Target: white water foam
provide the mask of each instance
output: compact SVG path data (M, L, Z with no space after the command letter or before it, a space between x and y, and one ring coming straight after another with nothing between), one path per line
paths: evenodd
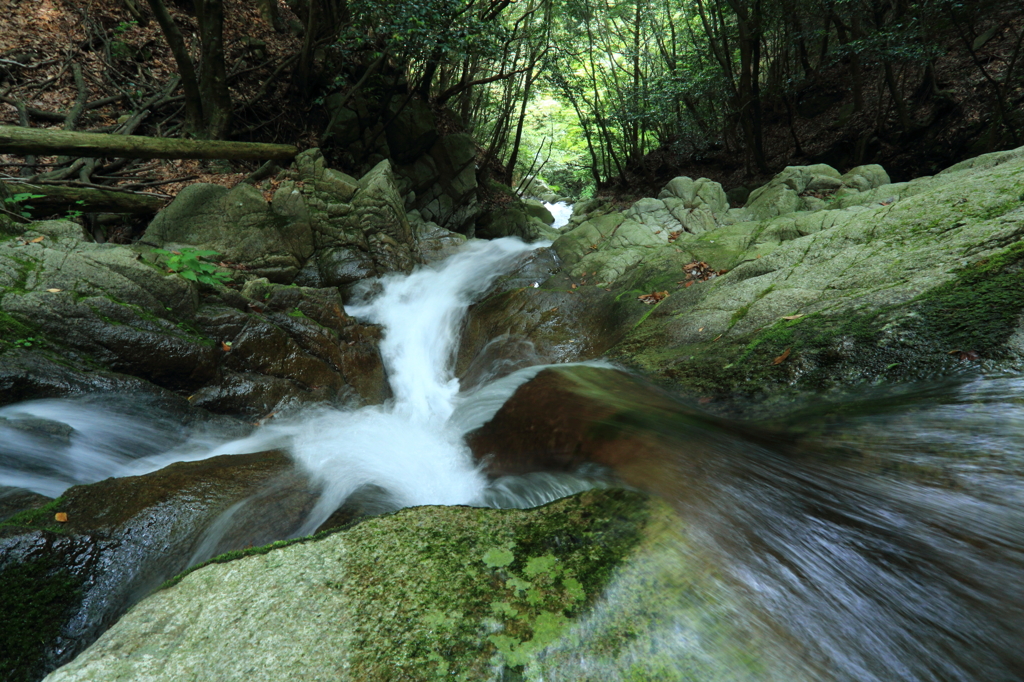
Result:
M517 388L545 367L529 367L460 395L453 369L461 322L469 305L526 254L544 244L527 245L517 239L472 242L444 262L421 268L408 275L390 275L365 285L361 298L345 308L350 315L385 327L380 349L395 398L389 404L348 410L325 407L308 408L270 422L241 439L201 433L182 435L179 421L152 417L153 412L128 409L125 404L68 400L30 401L0 409L0 468L0 485L25 488L54 497L70 485L94 482L107 477L145 474L176 462L278 449L285 450L322 490L321 498L298 533L314 532L350 495L369 486L384 490L391 508L433 504L525 507L543 503L600 483L594 475L535 474L520 480L510 476L490 483L464 442L465 434L488 421ZM19 420L48 422L50 431L63 424L71 428L55 435L17 427Z

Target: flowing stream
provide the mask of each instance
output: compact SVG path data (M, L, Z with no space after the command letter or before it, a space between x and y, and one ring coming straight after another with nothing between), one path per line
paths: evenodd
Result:
M654 437L674 452L685 486L666 496L687 525L687 544L666 549L650 577L619 576L606 596L576 628L577 646L549 651L535 672L547 679L666 679L1010 682L1024 677L1024 379L996 377L865 392L842 403L795 412L758 437L709 418L703 426L664 425ZM239 439L215 423L183 432L179 420L137 414L126 401L108 397L33 401L0 408L0 486L17 486L54 496L70 485L156 470L172 462L279 448L286 449L323 493L298 533L312 532L348 497L371 489L385 509L432 503L526 508L608 481L601 472L582 471L574 475L538 474L490 481L474 462L462 436L487 421L509 396L542 368L528 368L461 393L452 369L461 320L468 305L532 248L512 239L473 244L443 263L369 285L347 312L386 328L381 350L395 397L390 404L357 409L311 408L273 421ZM581 655L577 649L617 631L625 617L647 633L623 643L614 657ZM715 567L710 592L681 598L673 596L693 567ZM732 661L740 650L756 661L739 668L714 664L724 650ZM651 592L639 613L624 596L638 585ZM198 562L216 550L216 530L194 558Z

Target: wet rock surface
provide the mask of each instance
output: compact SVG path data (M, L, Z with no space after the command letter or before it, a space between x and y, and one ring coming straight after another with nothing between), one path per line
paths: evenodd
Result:
M453 507L419 507L368 520L349 530L192 572L176 585L152 596L119 621L96 645L48 679L179 679L197 674L224 680L331 679L427 679L439 675L491 679L515 673L563 634L609 581L616 567L642 542L643 530L655 507L643 495L619 490L585 492L532 510L494 510Z
M6 679L37 679L83 650L127 610L166 579L213 554L286 537L297 528L317 497L284 453L270 452L250 455L221 456L197 462L179 462L149 475L112 479L68 489L62 497L45 505L30 500L29 508L0 524L0 628L5 634L5 646L0 661ZM231 510L232 516L210 530L214 520Z
M346 317L339 290L275 285L264 278L250 279L241 292L223 287L201 290L184 278L148 263L151 253L144 247L107 246L88 242L73 223L33 223L21 237L0 243L0 338L0 403L102 390L175 391L214 411L258 417L291 404L322 402L341 404L380 402L388 395L377 345L380 332Z

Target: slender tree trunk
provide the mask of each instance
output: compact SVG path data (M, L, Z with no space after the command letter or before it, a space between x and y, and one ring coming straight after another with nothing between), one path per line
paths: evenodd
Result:
M199 86L199 81L196 75L194 65L188 53L182 34L174 22L162 0L147 0L170 48L178 67L184 92L186 117L185 126L186 131L192 133L198 133L203 129L204 114L203 100Z
M224 17L223 0L194 0L197 17L199 23L201 46L200 89L204 105L204 124L203 137L210 139L224 139L229 132L233 113L227 79L224 51L223 30Z

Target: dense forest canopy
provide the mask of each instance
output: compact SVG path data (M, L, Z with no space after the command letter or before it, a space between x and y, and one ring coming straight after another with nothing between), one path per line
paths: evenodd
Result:
M116 102L130 117L105 129L111 132L317 144L330 148L330 125L342 107L358 98L372 102L385 126L414 100L429 101L451 127L472 132L479 146L478 165L495 179L514 186L524 177L538 174L570 196L586 196L599 188L653 183L689 167L719 179L763 177L787 164L821 161L844 166L887 160L897 176L923 172L952 159L1024 142L1024 14L1016 0L620 0L287 0L125 0L62 8L82 21L84 40L67 48L67 60L17 49L3 49L5 117L25 125L32 118L61 123L65 129L90 129L88 112ZM48 57L65 64L60 76L80 94L66 111L39 111L30 102L47 85L34 80L32 68ZM71 50L90 53L85 77ZM54 170L58 177L103 175ZM917 162L899 158L914 152Z

